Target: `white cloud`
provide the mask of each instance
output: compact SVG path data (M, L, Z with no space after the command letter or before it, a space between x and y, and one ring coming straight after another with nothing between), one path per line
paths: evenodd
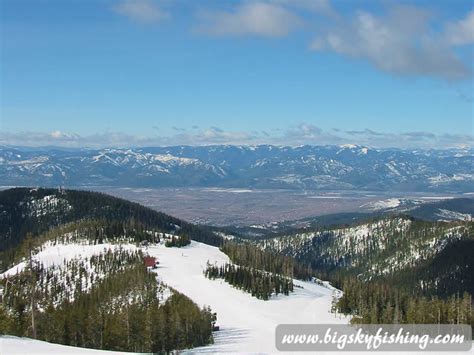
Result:
M149 146L198 145L230 144L241 145L250 144L254 145L261 144L287 145L294 146L305 144L318 145L357 144L372 147L386 148L391 147L400 148L437 149L457 147L474 147L474 136L467 134L436 134L429 132L412 132L392 133L378 132L368 129L357 131L348 131L337 129L326 131L310 123L301 123L282 130L273 130L272 133L264 132L229 131L216 127L179 132L169 136L140 136L117 132L107 132L84 136L73 133L67 133L56 131L48 133L34 132L0 132L0 145L37 146L88 147L92 148L107 147L138 147Z
M299 8L307 10L315 13L327 15L332 16L336 15L336 13L333 9L329 1L330 0L269 0L269 2L284 5L290 7Z
M52 131L54 132L50 132L52 133L50 134L52 138L60 138L62 135L61 131Z
M446 25L445 39L449 44L457 46L460 45L465 45L474 43L474 11L471 11L465 18L456 22L451 22Z
M384 15L378 16L365 11L358 11L354 18L341 20L312 42L311 48L316 51L332 51L342 55L366 60L379 69L386 72L397 74L434 76L449 80L470 79L470 70L456 55L451 47L432 32L430 26L431 14L427 11L419 8L408 6L396 6Z
M265 2L251 2L238 5L233 11L216 11L203 13L201 17L205 21L198 29L203 32L214 35L221 36L238 36L253 35L265 37L281 37L287 35L301 24L300 18L288 10L281 6Z
M117 13L125 16L129 18L133 21L145 24L150 24L159 22L169 17L168 13L162 10L154 1L150 0L124 0L119 3L114 9Z
M248 0L242 2L230 3L230 10L221 11L211 10L201 13L198 31L219 36L246 36L279 37L287 36L298 27L307 32L316 30L318 35L309 46L312 50L334 52L344 56L368 61L372 65L382 71L397 75L422 76L438 78L450 81L472 79L471 68L459 58L454 47L474 43L474 11L470 12L465 18L447 23L433 23L437 19L431 11L421 7L404 5L395 5L387 8L385 13L375 13L361 10L348 13L337 12L331 5L330 0Z

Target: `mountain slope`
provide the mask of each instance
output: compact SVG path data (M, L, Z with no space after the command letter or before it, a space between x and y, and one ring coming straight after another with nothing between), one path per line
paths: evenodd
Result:
M204 345L212 343L212 322L216 319L209 307L200 308L189 298L159 281L154 273L147 268L149 256L146 249L149 243L160 244L165 249L188 244L190 236L219 244L220 239L211 232L131 202L97 193L70 190L34 189L18 188L0 192L1 237L3 269L9 269L0 274L0 333L32 337L60 344L121 351L150 352L168 351Z
M465 291L472 293L474 289L471 275L474 270L474 262L471 256L472 249L465 250L462 246L471 248L474 237L474 222L426 222L403 216L377 218L372 221L341 228L337 227L325 230L308 231L256 241L256 245L263 249L288 255L311 264L317 270L324 273L341 273L356 276L362 280L396 280L399 285L426 293L452 294Z
M145 250L132 244L89 244L87 239L67 243L52 241L40 246L41 251L34 250L32 258L25 263L21 262L0 276L0 294L3 302L0 308L0 333L32 337L60 344L119 351L156 352L187 348L212 343L212 322L214 317L209 308L200 308L190 299L159 281L144 265Z
M70 223L92 220L109 226L128 225L130 231L134 229L135 237L141 240L150 238L144 231L152 231L184 235L199 241L217 245L221 244L221 238L205 228L196 226L178 219L131 202L99 193L93 192L69 190L16 188L0 192L0 263L0 271L13 261L16 247L30 234L34 238L47 231L59 226L64 226Z

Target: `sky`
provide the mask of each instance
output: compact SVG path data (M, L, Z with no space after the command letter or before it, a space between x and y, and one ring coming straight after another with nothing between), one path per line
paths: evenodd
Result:
M247 0L237 1L133 0L1 0L1 42L0 145L48 145L76 147L229 144L325 145L350 143L378 147L425 148L469 147L473 144L474 64L474 10L472 1L414 1Z

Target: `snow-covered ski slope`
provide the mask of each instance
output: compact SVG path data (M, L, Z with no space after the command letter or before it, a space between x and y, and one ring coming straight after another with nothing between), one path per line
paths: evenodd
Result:
M228 257L217 248L193 241L190 245L183 248L166 248L162 246L152 246L148 248L148 254L156 256L160 263L157 273L163 282L188 296L200 306L210 305L213 311L217 313L220 330L215 333L215 344L192 350L192 352L253 352L262 353L277 352L274 343L274 332L277 325L284 323L347 323L348 319L337 317L330 312L333 295L337 290L320 286L311 282L304 282L295 280L295 291L288 296L282 295L274 296L268 301L260 300L231 286L224 281L207 279L203 273L207 262L221 264L230 261Z
M47 342L26 338L21 338L10 336L0 336L0 354L3 355L113 355L117 354L124 355L133 353L116 352L112 351L95 350L49 343Z

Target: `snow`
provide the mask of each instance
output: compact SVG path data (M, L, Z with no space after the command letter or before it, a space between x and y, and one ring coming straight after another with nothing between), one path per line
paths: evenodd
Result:
M293 174L289 174L285 175L273 178L271 180L279 182L282 182L291 184L295 183L300 184L302 176L301 175ZM282 163L279 164L283 165Z
M274 343L274 332L277 325L284 323L347 323L349 318L336 316L330 312L333 295L338 291L331 287L327 288L312 282L295 281L295 291L288 296L281 295L272 297L269 301L259 300L246 293L233 287L221 280L211 280L206 278L203 273L207 262L220 265L230 261L228 257L217 248L193 241L190 245L182 248L167 248L161 245L148 247L148 253L159 260L160 264L156 271L160 280L169 286L188 296L200 306L210 305L213 312L217 312L218 324L221 330L215 333L215 344L191 350L193 353L200 352L214 353L219 352L277 352Z
M461 174L454 174L451 176L449 176L445 174L440 174L436 176L432 177L428 179L431 185L434 186L445 184L457 181L474 181L474 174L465 174L459 173Z
M390 162L385 164L385 165L389 170L392 173L397 176L401 176L400 172L395 168L394 164L396 164L396 163L392 161Z
M344 144L339 146L341 147L339 148L353 149L358 148L358 146L354 144Z
M255 191L251 189L246 189L228 188L205 188L205 191L208 192L228 193L252 193Z
M42 246L42 250L33 256L33 260L42 263L45 268L48 268L54 266L63 266L70 260L79 258L84 259L89 258L94 255L99 255L104 253L108 250L117 250L121 247L132 251L137 248L131 244L111 244L107 243L101 244L91 245L75 243L67 244L60 244L62 243L55 244L48 242ZM23 271L27 264L26 261L23 261L9 269L0 275L0 279L12 276Z
M28 212L30 216L40 217L46 215L59 206L67 210L71 210L73 208L69 204L67 200L63 198L59 198L54 195L47 195L42 198L38 199L33 199L27 202Z
M49 343L42 341L35 340L27 338L22 338L11 336L0 336L0 354L11 355L24 355L26 354L37 355L118 355L137 354L135 353L110 351L81 348L56 344ZM458 352L428 352L432 355L461 355L474 354L474 347L468 351ZM402 354L411 355L419 355L424 353L422 352L399 352L374 352L383 355L398 355ZM333 352L318 352L317 354L325 355L323 354L337 355L348 354L348 352L343 352L335 351ZM206 352L206 348L198 348L196 349L192 349L189 353L201 352L202 353ZM244 348L238 350L239 353L250 353ZM220 331L215 336L216 340L220 338L219 333L224 334L224 332ZM208 353L214 353L213 349L209 349ZM361 354L361 352L357 352L354 354Z
M441 219L439 220L448 221L456 220L467 221L472 221L473 217L471 214L467 213L466 214L458 212L445 209L438 209L439 212L436 215Z
M152 169L158 163L164 164L169 167L178 166L194 165L195 164L200 165L204 164L200 160L191 158L178 157L170 154L156 154L146 153L142 154L131 150L122 150L106 149L101 151L96 155L94 155L91 159L93 163L102 162L108 162L118 167L134 162L133 167L144 166L149 165L147 169ZM164 173L166 169L165 167L161 167ZM114 154L115 158L110 156Z
M156 154L153 156L153 160L163 162L177 164L183 164L185 165L190 164L199 163L201 162L197 159L196 159L177 157L170 154L162 155L164 154Z
M398 207L401 203L400 199L396 198L391 198L389 199L371 202L360 206L362 208L367 208L371 210L378 210Z
M63 355L65 354L70 355L74 355L78 354L83 355L93 355L97 354L106 355L119 354L123 355L132 353L108 351L90 349L54 344L28 338L22 338L11 336L0 336L0 354L11 355L19 354L49 355L58 354Z

